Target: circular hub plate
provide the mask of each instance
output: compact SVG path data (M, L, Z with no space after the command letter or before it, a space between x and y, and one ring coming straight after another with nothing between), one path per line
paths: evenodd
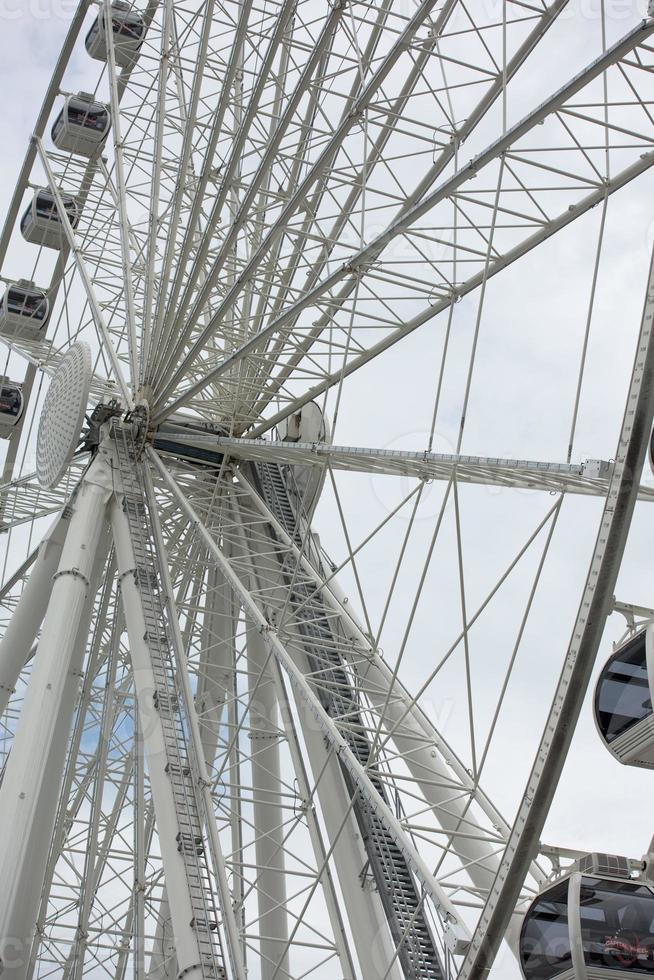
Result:
M45 401L41 416L36 446L36 473L41 486L48 489L53 488L62 479L78 445L88 401L92 373L91 352L88 344L78 340L67 352L53 376Z

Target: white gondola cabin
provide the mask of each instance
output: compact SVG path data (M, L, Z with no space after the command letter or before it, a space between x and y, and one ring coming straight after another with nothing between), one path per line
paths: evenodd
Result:
M654 977L654 891L650 882L632 878L628 859L590 854L580 862L572 873L547 888L536 898L525 915L520 938L520 966L525 980L632 980L639 977Z
M601 673L595 689L594 702L594 715L597 728L604 743L614 757L624 764L644 768L654 768L654 716L652 710L651 683L654 657L652 626L642 630L623 644L612 654Z
M146 28L142 15L128 4L118 0L111 5L111 17L116 65L123 67L130 67L133 63L144 40ZM105 17L105 10L101 9L86 37L85 43L87 51L92 58L103 61L107 61L107 43Z
M23 415L24 407L24 399L22 385L0 376L0 438L8 439Z
M23 338L33 340L39 340L44 336L50 312L50 303L46 292L27 280L21 280L8 285L0 303L0 335L10 338Z
M57 249L62 248L66 242L66 236L61 217L58 212L55 197L48 189L43 188L36 191L32 201L21 219L21 231L25 239L31 243ZM72 228L76 228L79 222L80 216L79 206L75 198L69 195L62 194L63 203L67 218Z
M111 126L110 110L107 106L94 100L93 95L82 93L68 96L51 130L52 142L61 150L86 157L93 158L101 151Z

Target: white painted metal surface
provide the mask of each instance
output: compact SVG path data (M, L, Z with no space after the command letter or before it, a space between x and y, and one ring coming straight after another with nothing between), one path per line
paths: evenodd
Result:
M85 342L78 342L71 347L62 360L53 378L44 403L40 419L36 450L37 475L40 483L45 489L52 489L62 480L80 440L82 425L88 402L92 371L91 350Z
M649 293L629 392L623 362L632 355L637 322L623 322L613 364L598 316L615 196L645 185L654 160L652 19L579 21L574 0L468 5L460 0L356 3L149 0L142 5L80 0L45 96L0 239L2 279L16 281L15 259L48 294L48 332L2 331L1 341L26 363L24 413L11 433L0 496L6 557L0 599L0 930L3 977L211 978L215 980L504 980L507 959L495 960L504 939L513 949L524 904L573 857L571 849L539 843L609 611L621 609L631 626L649 607L614 602L613 591L636 501L652 502L654 490L639 474L653 418ZM492 305L493 278L520 295L519 269L551 240L593 245L584 324L577 337L581 269L565 277L545 336L530 296L517 311L529 344ZM46 134L73 85L110 108L111 130L84 144ZM554 625L550 554L566 569L565 546L579 568L599 521L599 535L576 623L559 604ZM551 690L564 667L541 743L514 706L525 676ZM516 716L533 771L516 750L514 805L498 767ZM551 356L546 405L529 415L529 398ZM29 209L20 238L20 215L40 187L53 207L49 219ZM593 372L598 363L615 387L600 406ZM586 459L578 432L594 435L594 411L605 429ZM626 397L627 409L617 453L610 424ZM567 658L559 634L565 624L573 628ZM551 627L557 641L543 653L539 640Z
M76 498L73 513L54 578L28 693L0 792L2 839L0 862L4 884L0 911L3 975L20 978L26 975L29 950L35 927L37 910L45 871L45 860L56 813L55 803L61 778L61 766L80 680L85 643L76 643L86 602L93 584L93 565L103 530L106 506L111 490L111 472L106 460L100 455L89 471Z

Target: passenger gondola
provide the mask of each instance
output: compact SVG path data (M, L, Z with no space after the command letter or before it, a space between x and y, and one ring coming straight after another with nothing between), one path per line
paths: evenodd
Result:
M39 340L44 336L50 312L50 303L45 291L35 287L34 283L24 280L19 281L8 285L0 303L0 334L6 337Z
M54 195L46 187L36 191L32 201L21 219L21 231L25 239L31 243L57 249L62 248L66 242L66 234L57 207ZM75 198L69 195L62 194L63 205L70 224L73 229L77 227L80 217L79 207Z
M594 698L594 712L596 724L601 737L612 755L625 765L654 769L654 715L652 709L651 680L654 676L654 652L652 627L643 629L616 650L609 659L601 673L596 686Z
M116 64L122 67L130 67L134 62L145 36L145 23L141 14L127 3L116 0L111 7L111 15L115 57ZM105 12L102 8L86 37L85 44L87 51L92 58L107 62L106 28L105 23Z
M654 977L654 890L651 882L634 876L628 859L589 854L569 875L543 891L530 906L523 923L520 940L520 965L525 980L623 980L644 976Z
M68 96L51 130L52 142L60 149L75 154L92 158L100 152L111 127L110 109L105 105L94 100L92 95L83 92L76 95Z
M21 384L13 382L6 378L0 378L0 438L8 439L21 418L24 410L24 398Z

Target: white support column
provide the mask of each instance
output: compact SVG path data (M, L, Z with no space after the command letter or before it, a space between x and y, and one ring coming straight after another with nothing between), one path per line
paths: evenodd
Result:
M363 880L362 874L369 862L338 761L303 700L296 693L295 704L302 730L302 737L315 783L322 816L333 855L346 915L362 977L368 978L383 977L387 980L402 980L402 973L395 952L384 911L376 890L370 881Z
M45 773L33 835L33 845L30 851L30 863L45 869L44 879L38 897L37 922L41 914L41 910L47 902L44 892L52 887L52 878L49 874L51 847L57 832L53 826L65 780L66 760L71 746L71 731L76 710L86 711L88 705L80 695L80 687L84 674L83 669L89 669L89 663L85 659L91 623L101 576L104 570L108 547L107 527L103 524L103 530L96 554L92 576L77 634L55 731L45 765Z
M318 818L313 791L310 785L304 754L304 747L300 742L296 728L289 698L286 691L283 674L276 662L272 668L281 720L297 783L299 799L304 811L316 865L320 870L320 879L334 938L334 942L339 962L339 976L342 972L342 980L355 980L356 972L348 932L345 926L345 919L350 918L347 908L342 908L340 899L337 893L332 872L331 852L328 852L321 827Z
M325 826L361 973L366 978L385 974L385 980L401 980L400 965L396 958L385 914L377 892L361 878L368 861L339 762L301 697L294 690L296 711L301 726L303 746L314 781L316 794ZM286 590L277 557L267 549L263 541L245 540L245 531L240 531L243 553L250 565L250 588L255 591L262 591L262 583L266 583L266 592L271 596L273 583L283 594ZM304 676L308 676L309 668L303 649L303 638L291 625L286 628L293 637L292 649L294 659ZM282 704L285 727L291 752L295 735L289 704ZM241 505L234 496L233 503L235 524L242 529L248 522L241 512ZM267 648L262 633L257 630L260 641L267 657ZM334 935L338 938L338 925L333 918ZM249 634L256 628L250 625Z
M97 673L102 656L102 631L96 630L90 643L84 669L85 677L76 707L76 715L71 735L66 741L66 761L61 782L52 795L59 820L55 819L55 827L51 838L36 924L36 934L32 945L27 973L28 978L33 977L40 939L44 929L56 865L61 857L73 822L77 817L89 791L97 763L97 750L88 760L81 771L77 763L84 730L84 723L92 696L92 682ZM108 583L113 582L115 569L113 563L101 570L106 582L96 607L97 589L91 589L87 598L87 604L78 635L78 641L84 632L84 622L90 623L93 610L97 609L97 622L105 622L111 594ZM105 545L108 550L108 533L105 533L104 540L99 547L98 556ZM96 559L96 583L99 588L100 574L100 564Z
M268 653L259 630L248 621L247 630L247 652L250 689L256 688L250 700L250 734L257 877L256 881L260 929L261 979L266 980L287 975L289 971L288 952L285 948L288 937L288 918L286 904L283 810L280 802L282 792L280 772L279 729L274 681L270 671Z
M147 761L157 829L163 864L174 934L174 942L179 973L184 975L185 980L199 980L203 977L197 938L191 924L194 914L189 896L183 857L178 850L176 838L179 831L172 785L166 770L166 751L161 721L153 703L153 695L156 687L148 648L145 641L146 629L140 596L134 576L135 563L128 522L119 502L115 499L111 505L111 519L123 608L127 627L134 680L141 724L142 742Z
M0 794L0 934L3 980L22 980L26 974L56 808L53 796L58 792L72 715L79 685L88 624L96 556L103 534L107 504L111 491L111 472L101 451L85 477L73 505L73 514L54 581L31 677Z
M196 702L203 753L208 766L214 765L220 722L226 700L233 694L235 665L234 640L236 626L233 591L222 574L214 565L207 571L207 592L203 615L203 626Z
M58 517L42 541L28 580L19 599L9 624L0 642L0 715L4 712L13 693L20 674L28 660L32 646L45 615L53 584L53 579L58 567L68 526L68 505Z

